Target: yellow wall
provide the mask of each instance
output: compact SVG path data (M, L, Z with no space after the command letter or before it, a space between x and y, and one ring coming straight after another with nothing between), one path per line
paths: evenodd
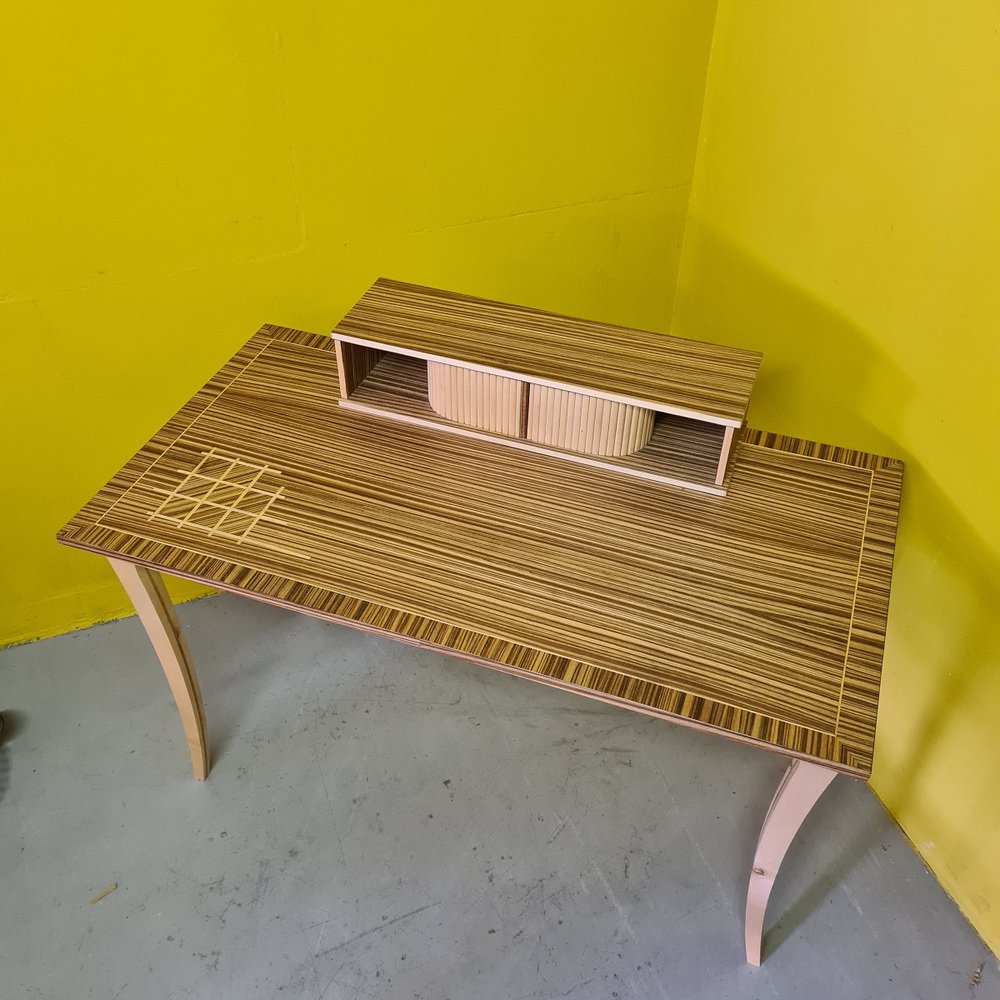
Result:
M645 0L627 9L604 3L329 3L262 0L253 3L59 4L17 4L5 14L0 56L0 312L3 460L0 500L0 644L50 634L126 612L124 598L99 559L56 546L53 533L217 366L265 320L326 332L379 273L648 328L667 328L694 159L715 5L701 0Z
M1000 393L1000 9L990 0L955 5L823 0L720 0L697 168L676 299L674 332L761 348L766 356L750 414L753 424L903 457L907 463L873 786L939 878L995 951L1000 950L1000 484L995 455Z

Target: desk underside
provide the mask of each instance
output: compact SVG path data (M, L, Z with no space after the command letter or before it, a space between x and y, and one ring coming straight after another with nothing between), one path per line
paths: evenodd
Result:
M265 326L199 394L177 414L59 534L63 542L328 618L387 633L494 666L866 776L870 771L901 468L896 461L749 431L736 451L728 497L708 496L338 408L336 357L330 338Z

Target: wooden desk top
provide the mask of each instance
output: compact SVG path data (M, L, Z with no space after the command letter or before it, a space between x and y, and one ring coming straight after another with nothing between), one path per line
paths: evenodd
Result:
M407 351L499 373L527 376L533 382L569 389L588 389L611 398L685 416L695 416L719 424L740 427L746 415L750 395L761 359L759 352L694 341L600 323L380 278L375 282L335 328L334 334L376 346L389 346L385 337L390 336L392 351ZM601 352L594 351L594 343L602 344Z
M60 542L440 649L478 662L864 776L870 773L902 464L889 459L748 431L737 449L728 497L713 497L338 408L335 348L330 338L266 325L59 533Z

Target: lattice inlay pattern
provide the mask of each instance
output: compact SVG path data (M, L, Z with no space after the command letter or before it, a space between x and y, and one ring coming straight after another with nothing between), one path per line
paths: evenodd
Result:
M267 513L283 491L283 487L271 488L266 485L272 475L280 475L269 467L222 455L213 450L203 453L200 461L164 499L150 517L189 527L210 535L242 542L261 521L284 523Z

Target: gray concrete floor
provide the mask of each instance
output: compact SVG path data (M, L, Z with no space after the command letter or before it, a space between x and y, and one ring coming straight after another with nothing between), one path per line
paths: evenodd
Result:
M742 952L742 896L759 823L784 765L774 756L446 658L236 598L219 596L181 607L180 614L201 678L215 758L209 781L194 783L167 687L135 618L0 652L0 701L15 729L0 750L0 997L7 998L395 998L623 998L1000 998L998 966L864 785L839 778L817 806L787 859L771 901L763 967L747 967ZM981 984L970 993L970 977L982 962ZM88 901L114 882L118 888L94 904Z

